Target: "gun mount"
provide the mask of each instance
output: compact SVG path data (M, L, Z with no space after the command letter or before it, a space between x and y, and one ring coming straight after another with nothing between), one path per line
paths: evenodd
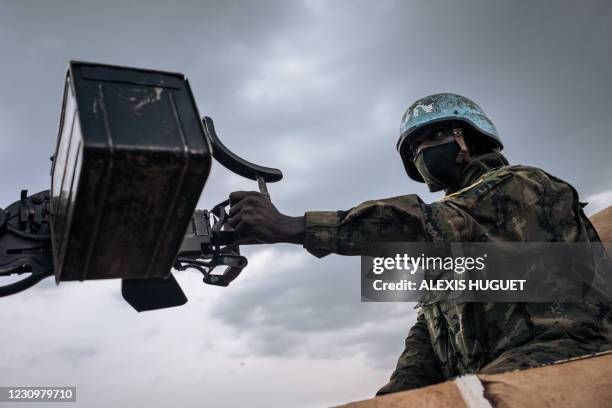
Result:
M226 224L228 199L208 211L194 209L209 175L212 158L238 175L257 181L260 191L269 198L266 183L282 180L282 171L248 162L229 150L217 136L212 118L204 116L201 121L188 81L181 74L71 61L66 78L56 149L51 170L51 189L29 196L24 189L19 200L0 212L0 276L28 275L22 279L0 287L0 296L12 295L31 287L47 277L54 276L57 283L71 280L122 279L122 295L137 311L152 310L185 304L187 299L171 272L171 267L179 271L192 268L201 272L205 283L225 287L239 275L248 262L240 253L240 245L255 243L241 242ZM221 273L214 269L225 265Z

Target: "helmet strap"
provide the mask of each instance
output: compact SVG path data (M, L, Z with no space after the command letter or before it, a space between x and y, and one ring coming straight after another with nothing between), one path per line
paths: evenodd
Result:
M456 158L456 163L462 163L470 161L471 158L465 141L462 129L458 127L459 128L453 128L452 131L454 138L456 142L459 146L460 150Z

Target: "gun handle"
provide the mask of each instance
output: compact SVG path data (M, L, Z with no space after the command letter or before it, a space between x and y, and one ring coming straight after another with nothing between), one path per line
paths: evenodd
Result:
M216 133L213 121L210 117L205 116L203 119L203 125L213 148L213 156L218 162L231 171L243 177L253 180L257 180L258 176L267 182L275 182L281 180L283 176L279 169L262 166L252 163L240 157L227 148L220 140Z

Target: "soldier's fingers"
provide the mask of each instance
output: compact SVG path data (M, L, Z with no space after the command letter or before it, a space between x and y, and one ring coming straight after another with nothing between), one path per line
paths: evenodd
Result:
M236 204L231 206L229 211L229 215L232 216L239 213L244 212L248 209L259 211L261 207L262 202L261 195L256 196L254 195L249 195Z
M247 202L246 200L242 200L236 204L231 205L231 206L228 213L230 216L231 217L235 216L235 215L240 213L245 206Z
M243 220L240 220L234 228L235 231L240 235L248 234L251 230L251 225L247 223Z
M229 198L230 202L230 206L232 206L247 197L257 195L261 195L261 193L254 191L238 191L230 193Z
M236 227L240 222L242 219L241 215L240 214L236 214L238 215L232 216L227 220L227 224L234 229L236 229Z

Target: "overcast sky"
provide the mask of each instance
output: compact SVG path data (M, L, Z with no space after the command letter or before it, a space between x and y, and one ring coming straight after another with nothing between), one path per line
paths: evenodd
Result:
M612 8L609 1L248 1L19 1L0 1L0 169L3 173L0 206L7 207L24 187L33 192L49 188L49 158L54 149L65 69L71 59L183 72L189 78L201 113L212 116L224 144L254 162L281 168L285 179L269 187L273 200L282 211L295 215L311 210L347 209L365 200L417 192L426 202L440 198L407 178L395 148L401 115L415 99L436 92L459 92L479 103L498 127L510 162L537 166L574 184L591 213L612 203L611 125L612 99ZM298 247L284 245L245 249L250 266L228 289L204 286L195 271L176 274L190 301L181 308L138 314L120 299L119 282L47 283L20 295L0 300L3 346L0 350L0 385L77 385L78 406L243 406L321 406L369 397L388 380L415 314L412 304L360 304L359 259L333 256L318 260ZM224 199L230 191L257 187L215 165L199 206L204 209Z

